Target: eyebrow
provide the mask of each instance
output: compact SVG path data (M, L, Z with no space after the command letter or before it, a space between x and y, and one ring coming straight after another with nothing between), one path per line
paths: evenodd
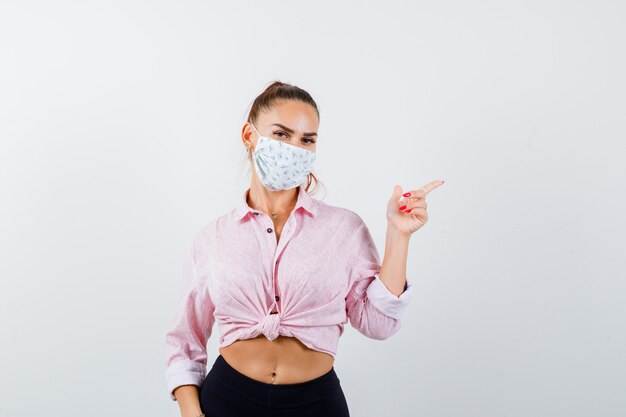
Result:
M277 126L283 129L292 134L295 132L294 130L287 127L283 125L276 123L275 123L271 125L273 126ZM316 132L307 132L302 134L305 136L318 136Z

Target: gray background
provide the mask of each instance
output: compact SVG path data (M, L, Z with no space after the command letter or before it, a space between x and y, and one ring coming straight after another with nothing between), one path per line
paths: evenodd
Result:
M172 317L185 248L196 230L240 202L242 192L249 184L239 132L253 98L275 79L305 87L317 101L321 112L316 173L325 187L315 198L357 211L368 224L383 256L386 204L396 182L411 190L438 178L447 181L428 196L430 222L412 236L407 273L416 290L399 333L386 341L369 340L347 325L335 365L354 416L550 416L626 416L625 197L626 82L626 5L617 1L555 1L216 2L110 1L102 2L3 1L0 5L0 250L0 417L49 416L177 416L179 406L168 397L164 376L164 333ZM209 362L217 356L216 337L209 342Z

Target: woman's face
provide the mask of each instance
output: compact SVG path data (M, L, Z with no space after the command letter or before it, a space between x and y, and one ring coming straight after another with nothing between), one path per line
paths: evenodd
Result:
M316 149L317 133L319 122L315 109L309 104L293 100L282 100L275 103L271 110L262 112L254 124L259 133L263 136L276 140L283 141L289 144L303 148L315 153ZM254 151L259 137L251 124L247 122L243 128L242 137L244 142L248 142L252 152Z

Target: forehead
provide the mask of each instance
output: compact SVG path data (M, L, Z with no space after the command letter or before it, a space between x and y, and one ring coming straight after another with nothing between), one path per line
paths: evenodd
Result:
M270 125L273 123L280 123L293 129L305 131L316 131L319 125L319 121L315 109L309 104L293 100L282 100L274 103L271 109L265 110L259 116L259 121L265 125Z

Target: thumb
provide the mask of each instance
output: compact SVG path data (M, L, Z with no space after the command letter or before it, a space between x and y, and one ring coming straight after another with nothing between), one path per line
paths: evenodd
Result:
M398 184L397 183L394 187L394 190L392 194L391 199L395 202L399 201L403 193L403 188Z

